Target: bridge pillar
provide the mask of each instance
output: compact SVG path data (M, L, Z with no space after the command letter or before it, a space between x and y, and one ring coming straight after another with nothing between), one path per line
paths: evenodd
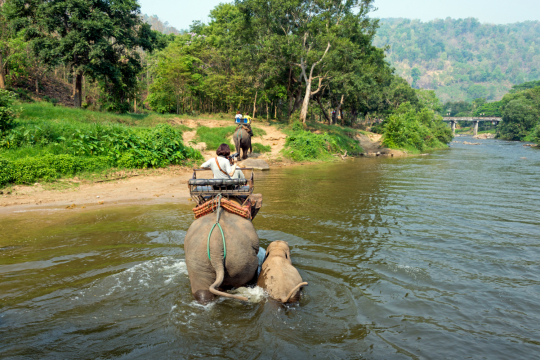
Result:
M453 135L455 135L456 127L456 121L450 121L452 131Z
M478 133L478 127L479 121L473 121L474 127L474 135L475 137Z

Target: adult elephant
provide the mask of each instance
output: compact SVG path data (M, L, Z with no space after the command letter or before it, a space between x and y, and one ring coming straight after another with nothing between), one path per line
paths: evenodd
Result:
M214 213L202 217L194 221L187 232L184 243L186 263L193 296L199 303L206 304L212 301L218 295L248 301L245 297L229 294L216 289L221 286L225 288L240 287L255 279L258 265L259 238L251 221L240 216L218 209L221 213L219 221L225 238L225 247L219 227L216 225L208 242L208 236L217 219Z
M244 126L239 126L236 130L233 135L233 140L236 148L236 152L240 154L240 148L242 151L242 159L247 159L248 155L248 148L250 153L252 153L251 136Z

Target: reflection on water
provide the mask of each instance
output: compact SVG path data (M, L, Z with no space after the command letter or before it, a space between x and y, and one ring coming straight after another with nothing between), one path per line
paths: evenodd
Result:
M226 298L204 307L192 300L184 259L183 239L193 217L189 206L171 205L17 213L1 216L0 230L0 357L13 358L276 358L487 358L492 359L535 358L540 349L539 267L540 211L540 152L517 143L475 140L480 146L453 144L453 149L425 157L401 159L358 159L342 163L280 169L257 174L256 189L264 194L264 205L255 222L263 247L273 240L286 240L290 244L294 263L309 285L300 304L285 307L266 297L260 288L236 290L251 299L247 304Z

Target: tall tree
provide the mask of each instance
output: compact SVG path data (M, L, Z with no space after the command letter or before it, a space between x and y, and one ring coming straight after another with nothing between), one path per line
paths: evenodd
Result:
M354 44L361 47L371 46L371 42L377 22L368 18L367 14L372 8L372 0L276 0L272 1L258 0L237 0L236 3L243 13L246 33L251 39L254 50L260 52L261 68L275 67L289 70L286 79L290 103L293 109L301 107L300 120L306 122L310 98L319 93L330 80L332 68L340 59L332 54L339 52L340 47Z
M8 0L4 6L6 16L15 31L26 29L26 38L32 43L34 51L45 64L52 66L62 63L69 66L73 70L75 82L74 90L74 105L80 108L82 101L82 80L84 75L108 85L113 84L113 95L122 103L130 94L130 84L140 68L139 55L133 50L138 46L151 49L150 39L152 35L150 25L142 23L139 6L136 0L52 0Z

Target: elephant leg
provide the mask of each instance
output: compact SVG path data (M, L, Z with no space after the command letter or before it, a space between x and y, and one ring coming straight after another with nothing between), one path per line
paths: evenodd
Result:
M203 305L205 305L214 301L215 297L215 295L211 293L208 289L204 290L199 290L193 293L194 299L199 303Z
M190 280L192 293L195 300L201 304L205 305L215 300L215 296L209 289L210 285L212 284L211 279L198 278L196 279L190 276Z

